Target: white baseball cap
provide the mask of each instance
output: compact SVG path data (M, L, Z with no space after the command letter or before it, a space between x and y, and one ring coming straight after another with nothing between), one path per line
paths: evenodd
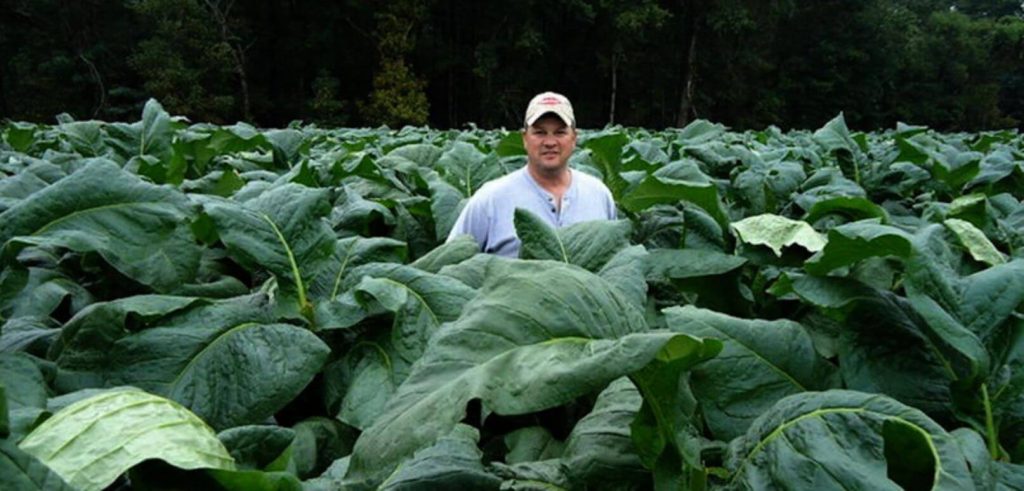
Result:
M528 127L535 123L540 117L548 113L553 113L561 119L570 127L575 127L575 118L572 106L570 102L564 95L553 92L544 92L535 96L530 102L525 113L524 126Z

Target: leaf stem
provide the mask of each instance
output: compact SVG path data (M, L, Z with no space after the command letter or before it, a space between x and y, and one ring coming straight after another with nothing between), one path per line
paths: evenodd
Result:
M985 416L985 421L987 433L988 447L989 452L992 459L997 459L999 455L999 447L998 438L994 422L992 407L986 383L981 386Z
M262 218L270 225L279 241L282 245L287 255L294 280L296 284L300 311L304 317L312 323L313 322L312 305L307 301L305 288L293 253L287 241L277 226L271 218L265 214L261 214Z

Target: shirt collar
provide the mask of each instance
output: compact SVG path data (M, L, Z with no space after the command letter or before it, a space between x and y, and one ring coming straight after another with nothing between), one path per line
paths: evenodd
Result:
M542 187L533 177L530 173L527 165L521 169L525 179L539 194L543 199L548 200L553 199L553 195ZM570 185L563 196L564 200L566 197L574 199L577 187L577 177L574 170L570 168L566 168L570 173Z

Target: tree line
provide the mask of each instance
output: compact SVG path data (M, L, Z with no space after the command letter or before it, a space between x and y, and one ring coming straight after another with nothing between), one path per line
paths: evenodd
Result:
M155 97L170 111L200 122L229 123L242 120L263 126L282 126L296 120L326 126L428 125L441 128L519 126L524 105L537 91L562 91L574 101L580 126L593 128L611 124L657 128L681 126L698 117L740 128L816 128L842 110L851 127L869 129L892 127L898 120L952 132L1017 127L1024 123L1024 9L1020 0L574 0L563 1L519 0L464 2L453 0L335 1L313 0L2 0L0 10L0 119L51 122L64 111L76 119L135 120L145 99Z

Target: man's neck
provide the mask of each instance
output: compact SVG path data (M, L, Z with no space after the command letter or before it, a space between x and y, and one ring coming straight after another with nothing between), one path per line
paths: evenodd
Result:
M567 166L561 167L557 169L539 169L531 165L527 165L527 171L537 184L542 188L560 198L564 191L569 188L572 178L570 170Z

